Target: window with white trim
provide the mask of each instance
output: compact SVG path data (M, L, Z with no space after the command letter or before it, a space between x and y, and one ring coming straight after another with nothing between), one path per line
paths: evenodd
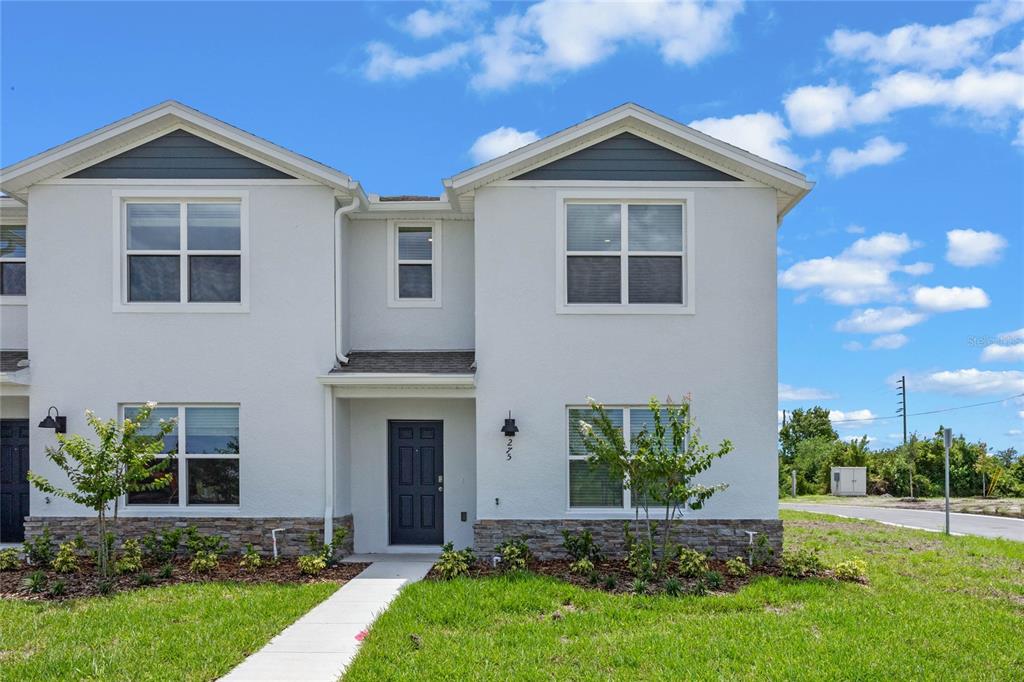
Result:
M0 296L26 296L26 226L4 225L0 227Z
M685 214L683 202L574 202L566 202L566 287L566 304L683 304L685 284Z
M588 405L568 408L568 507L575 510L631 510L636 504L627 485L613 479L605 465L588 462L590 454L584 445L579 426L581 421L594 426L595 413ZM631 443L634 436L645 429L649 432L653 432L654 416L650 408L639 406L606 406L605 411L612 423L623 431L624 442ZM667 426L668 415L666 410L661 411L662 424Z
M160 404L152 412L149 419L139 432L144 435L158 435L160 420L177 419L174 429L163 438L163 453L175 455L168 466L160 475L172 474L173 480L170 485L158 490L133 492L127 495L128 506L143 506L154 505L174 507L199 506L238 506L240 497L239 480L240 442L239 437L239 407L235 405L180 405L172 406ZM134 418L141 406L126 404L123 408L123 418Z
M441 250L439 221L390 221L388 241L389 246L388 293L389 305L396 307L439 307L441 303L440 278L440 266Z
M122 205L122 303L129 306L143 304L189 304L192 308L212 304L241 304L243 300L244 218L241 201L222 198L175 200L161 199L128 199Z

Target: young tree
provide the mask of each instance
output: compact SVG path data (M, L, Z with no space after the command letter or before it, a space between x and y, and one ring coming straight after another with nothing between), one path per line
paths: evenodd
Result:
M86 418L98 438L97 444L80 435L56 434L59 447L46 449L46 456L66 474L71 484L71 489L60 488L41 475L30 471L27 475L30 482L42 492L66 498L97 513L97 563L101 576L109 576L107 515L113 503L115 524L118 498L130 492L161 489L173 482L173 475L166 472L173 455L160 456L163 449L163 438L173 430L175 420L162 420L155 425L156 433L145 434L140 431L146 426L156 403L146 403L133 419L103 421L87 410Z
M661 558L667 558L671 526L681 506L698 511L713 494L727 488L726 484L705 485L694 480L710 467L714 460L732 451L732 443L725 438L715 450L701 440L699 429L692 417L688 398L677 404L668 401L663 405L653 396L648 403L653 422L651 431L645 427L631 437L630 447L625 444L621 429L613 424L602 405L590 399L589 403L594 415L594 425L581 420L579 426L584 445L591 454L590 463L604 465L616 480L629 487L632 496L639 502L636 514L642 508L644 512L648 543L654 548L649 507L652 502L664 508L664 522L662 526Z

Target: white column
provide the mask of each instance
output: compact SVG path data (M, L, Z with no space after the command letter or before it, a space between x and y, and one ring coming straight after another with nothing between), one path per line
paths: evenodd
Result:
M324 508L324 543L332 542L333 530L335 472L335 422L333 388L329 386L324 386Z

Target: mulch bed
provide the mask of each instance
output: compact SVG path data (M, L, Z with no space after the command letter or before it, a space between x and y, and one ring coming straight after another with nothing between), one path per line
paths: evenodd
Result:
M635 577L624 560L605 560L596 565L593 577L570 572L571 560L555 560L533 561L529 566L530 572L550 577L584 588L599 590L614 594L635 594ZM703 583L708 593L730 593L738 590L755 578L762 575L779 576L783 574L777 566L767 565L753 569L748 576L732 576L728 574L724 561L708 560L708 570L718 572L722 579L721 585L713 586ZM665 582L674 577L681 585L683 593L699 592L700 578L684 578L678 575L675 565L671 565L664 578L654 578L646 582L644 594L663 594ZM496 568L487 563L479 562L471 566L469 578L483 577L499 575L505 572L500 568ZM443 581L436 569L432 568L426 579Z
M285 558L278 561L266 560L259 569L240 569L237 556L223 557L217 568L208 573L192 573L189 569L190 558L178 557L170 562L173 568L170 578L160 578L161 566L147 565L140 573L112 576L113 589L109 593L184 583L227 582L255 584L272 583L277 584L331 582L347 582L367 567L369 563L339 563L314 576L301 574L295 558ZM23 584L28 575L35 572L37 568L23 565L16 570L0 572L0 599L14 599L40 601L63 600L101 595L99 578L92 561L80 558L80 570L72 573L58 573L50 568L45 570L48 588L38 593L32 592ZM49 588L59 581L64 583L63 594L51 594ZM140 584L140 577L144 574L153 578L150 584Z

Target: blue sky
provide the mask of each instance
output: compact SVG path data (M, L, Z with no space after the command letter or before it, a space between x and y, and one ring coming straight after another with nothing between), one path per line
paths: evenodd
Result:
M352 174L371 192L439 194L441 177L630 100L803 171L819 184L779 231L779 349L780 410L821 403L839 418L885 417L896 412L895 377L907 375L910 413L994 401L1024 392L1024 3L799 3L591 5L553 3L223 3L1 3L0 163L9 164L170 97ZM1024 447L1024 398L971 409L910 418L910 429L929 434L942 422L995 448ZM901 424L893 420L837 423L842 436L867 433L878 447L897 443Z

